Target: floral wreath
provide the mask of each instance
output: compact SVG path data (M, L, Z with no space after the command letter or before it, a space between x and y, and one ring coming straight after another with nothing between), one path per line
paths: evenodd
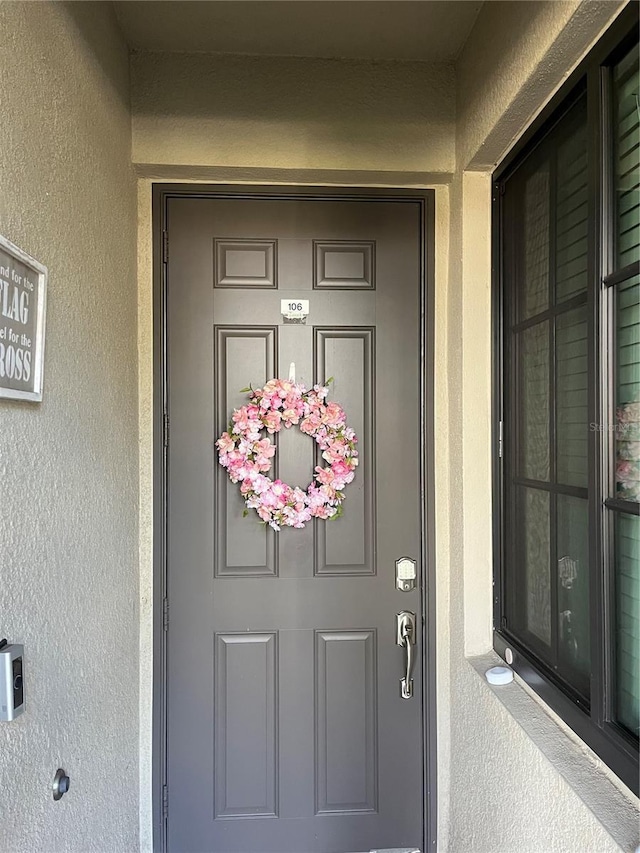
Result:
M272 379L261 389L244 388L242 393L249 392L249 404L234 410L229 427L216 442L220 464L226 469L231 482L238 483L247 508L243 514L247 515L249 509L255 509L263 523L278 531L284 526L303 528L311 518L332 519L342 516L343 488L353 480L358 461L357 438L353 430L346 425L344 409L336 402L325 403L331 378L323 385L314 385L311 390L291 380ZM274 481L263 473L269 471L276 448L267 437L260 437L264 429L271 435L278 433L284 425L286 429L298 424L301 431L315 439L328 466L315 466L314 480L305 491L298 487L292 487L278 479Z

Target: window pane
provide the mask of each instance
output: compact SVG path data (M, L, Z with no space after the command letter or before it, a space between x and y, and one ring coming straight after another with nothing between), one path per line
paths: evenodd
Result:
M588 212L586 98L582 98L572 109L567 120L579 123L576 130L559 145L557 155L556 202L555 210L556 246L555 268L556 272L556 301L559 302L586 291L587 281L587 260Z
M638 276L627 283L618 287L616 293L616 405L616 488L617 497L635 501L640 500L640 286Z
M522 331L519 336L520 346L520 427L521 471L526 478L548 481L549 477L549 323L546 321Z
M557 495L558 641L558 655L560 668L571 683L586 696L589 692L590 664L589 591L588 506L586 500L562 495Z
M563 484L588 487L588 459L587 452L588 430L588 371L587 348L587 311L585 306L558 316L556 326L556 432L557 454L557 481Z
M549 167L545 164L525 180L524 201L524 291L520 299L520 319L525 319L543 311L548 307L549 295Z
M516 527L521 537L520 546L524 571L525 597L525 628L547 645L551 644L551 617L550 546L550 493L530 488L520 488L519 517Z
M615 525L615 552L616 608L615 628L616 632L617 675L616 684L617 720L634 733L638 735L640 710L640 517L616 512Z
M639 66L637 46L615 67L613 72L615 161L614 171L616 219L616 268L620 268L640 259L640 239L639 228L640 218L639 117Z

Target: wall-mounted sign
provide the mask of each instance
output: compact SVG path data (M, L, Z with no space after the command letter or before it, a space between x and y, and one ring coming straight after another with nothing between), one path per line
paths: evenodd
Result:
M48 269L0 235L0 397L34 401L42 401L47 275Z

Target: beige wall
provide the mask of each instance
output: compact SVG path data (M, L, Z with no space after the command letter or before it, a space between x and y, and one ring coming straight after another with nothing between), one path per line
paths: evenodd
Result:
M540 89L533 93L529 109L532 114L547 97L551 88L545 70L550 67L549 52L580 6L580 0L548 2L506 2L493 0L484 6L456 65L457 81L457 164L459 168L468 168L471 162L480 158L488 169L500 159L501 151L484 152L492 136L497 134L502 141L515 139L530 118L523 110L523 91L537 80ZM508 110L516 113L512 126L505 130ZM566 55L558 74L565 72L568 64ZM573 55L579 55L581 46L576 44ZM594 9L605 4L593 3Z
M153 656L154 549L153 506L154 499L153 484L153 385L154 381L153 320L152 188L150 180L140 180L138 186L138 337L139 473L140 506L139 511L140 534L139 547L140 573L140 625L139 648L140 655L139 692L140 740L139 744L140 766L139 780L140 792L140 851L153 852L153 776L152 771L153 749L153 699L154 679Z
M132 58L133 161L139 164L293 169L428 172L450 172L454 169L455 87L453 66L449 64L434 64L186 54L133 53Z
M35 404L0 401L0 636L25 644L27 712L13 723L0 723L0 849L4 853L78 851L132 852L138 849L138 659L136 334L135 239L135 183L131 172L127 54L109 4L0 3L0 105L0 232L49 267L49 293L43 403ZM53 774L60 765L71 775L72 789L59 803L52 801Z
M516 0L512 2L489 0L484 5L456 65L457 119L456 169L491 170L566 78L597 38L628 0Z

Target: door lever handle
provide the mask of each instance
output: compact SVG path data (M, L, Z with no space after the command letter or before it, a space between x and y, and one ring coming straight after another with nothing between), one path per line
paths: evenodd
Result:
M405 654L405 673L403 677L400 681L400 694L402 699L409 699L413 697L413 685L412 672L414 667L415 661L416 625L416 617L415 613L408 611L402 611L396 615L396 644L404 648Z

